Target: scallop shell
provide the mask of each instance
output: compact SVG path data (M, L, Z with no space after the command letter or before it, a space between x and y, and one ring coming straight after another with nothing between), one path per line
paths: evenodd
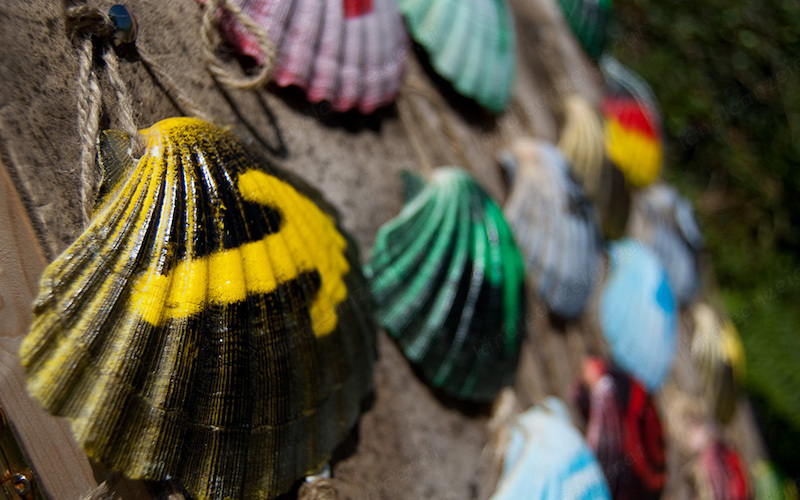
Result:
M592 452L580 434L571 423L567 408L561 400L550 396L541 405L528 410L516 418L510 429L510 440L505 452L502 475L491 500L542 499L553 499L594 500L611 498L603 473Z
M677 340L677 315L675 302L665 270L654 252L642 244L630 239L609 243L610 269L609 278L603 289L600 301L600 322L603 333L609 344L614 359L621 367L635 376L651 391L657 390L669 373L674 359Z
M345 111L356 108L363 113L370 113L378 107L394 101L404 73L409 43L395 0L231 0L267 32L276 48L276 60L272 75L274 81L281 86L296 85L304 89L311 102L328 101L336 111ZM264 57L255 38L226 11L222 11L221 30L227 41L242 54L253 58L262 65Z
M696 488L695 497L701 500L746 500L752 498L747 471L744 462L737 452L730 448L719 439L715 438L702 450L693 468L694 484Z
M705 394L705 400L711 403L716 418L723 423L729 422L736 408L741 384L744 380L745 370L745 357L744 350L735 327L729 319L723 317L706 304L700 302L692 310L695 326L691 352L693 361L701 377Z
M504 211L526 259L526 268L543 302L550 311L565 318L574 318L583 311L599 272L601 240L594 210L579 184L570 176L568 163L556 147L542 142L528 139L517 141L509 153L513 170L513 183Z
M606 81L602 103L602 108L605 119L605 138L608 154L624 173L627 181L634 186L642 187L651 183L659 176L663 161L663 144L661 118L655 97L651 89L641 77L610 56L604 56L599 63Z
M604 51L606 40L606 29L611 16L612 0L559 0L558 2L564 14L569 25L585 51L591 58L597 60Z
M320 468L357 421L362 399L371 390L376 334L367 303L348 292L365 287L355 247L339 230L335 216L315 205L310 188L280 179L275 169L255 159L229 132L197 119L172 117L142 132L147 138L147 151L135 165L130 156L117 157L114 133L104 135L100 145L106 176L96 214L87 230L44 271L32 329L22 344L20 355L26 371L28 392L52 413L69 418L75 436L90 457L134 479L178 479L196 499L267 498L289 490L295 480Z
M515 77L516 49L516 38L511 11L505 0L397 0L413 39L424 48L435 71L451 83L458 92L474 100L492 112L499 113L507 107L511 97Z
M613 239L623 236L629 211L630 195L623 174L605 155L603 123L599 113L588 100L577 94L572 94L564 99L564 124L560 134L558 146L571 164L571 170L597 208L601 219L603 232L607 238Z
M607 479L613 498L625 499L658 498L666 483L666 458L661 421L654 403L642 385L635 379L614 366L595 358L590 358L585 364L580 397L587 405L583 408L587 419L586 437L589 445L594 451Z
M694 298L700 287L700 276L698 254L703 246L703 238L697 223L690 203L672 187L664 184L655 184L635 194L629 222L629 234L651 247L658 255L666 268L671 287L679 304L687 304Z
M450 396L465 400L486 401L493 399L501 388L512 383L524 332L524 313L525 301L523 261L500 209L468 173L454 167L438 168L428 183L416 176L406 175L407 201L400 214L380 227L366 272L377 307L378 319L427 382Z
M762 459L757 462L752 468L752 477L753 475L755 493L754 498L757 500L796 500L800 499L797 486L793 480L789 478L774 464Z

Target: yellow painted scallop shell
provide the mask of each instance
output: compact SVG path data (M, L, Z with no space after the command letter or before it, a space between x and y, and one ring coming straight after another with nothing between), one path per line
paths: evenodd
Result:
M170 118L142 132L147 138L146 152L138 162L125 153L126 136L109 131L100 138L100 159L105 175L93 221L77 241L46 269L34 310L34 325L20 348L29 392L51 412L68 418L77 439L92 458L135 479L178 479L194 498L270 498L290 489L295 480L320 468L356 422L364 396L371 390L375 345L375 330L368 306L355 292L365 286L354 245L339 230L335 214L312 201L317 195L252 155L228 132L198 119Z

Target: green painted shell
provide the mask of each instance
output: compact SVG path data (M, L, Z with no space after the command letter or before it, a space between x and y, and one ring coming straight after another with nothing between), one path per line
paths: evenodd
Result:
M318 194L249 153L230 133L200 120L174 117L141 132L148 138L145 154L136 162L126 153L128 138L120 133L103 133L99 146L105 175L94 217L86 231L46 269L34 308L34 323L20 350L29 393L53 414L69 418L76 438L91 458L134 479L178 479L194 499L271 498L289 490L296 480L321 468L358 419L363 398L372 390L372 371L375 355L375 328L367 301L354 292L366 288L355 247L341 231L334 213L318 201Z
M507 107L512 93L515 78L516 38L511 12L505 0L397 0L400 9L413 39L424 48L428 55L432 67L460 93L474 100L492 112L499 113Z
M525 300L523 260L500 208L466 172L457 168L438 168L428 183L413 175L406 176L407 202L399 215L380 227L366 272L378 309L378 319L426 381L449 396L464 400L485 401L493 399L501 388L512 383L524 332L524 314Z
M740 388L745 376L745 353L734 324L705 303L697 303L692 311L695 326L691 351L692 358L699 374L705 398L709 402L717 420L723 423L729 423L737 406Z
M751 469L754 482L754 496L755 500L799 500L798 488L794 481L790 478L774 464L762 459L757 462Z
M597 60L604 51L606 40L606 29L611 16L612 0L557 0L569 25L581 44L585 51L592 59Z

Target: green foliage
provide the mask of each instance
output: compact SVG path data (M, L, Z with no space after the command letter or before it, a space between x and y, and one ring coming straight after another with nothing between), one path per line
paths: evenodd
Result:
M800 2L793 0L752 0L688 2L681 0L620 0L615 3L614 53L651 83L662 106L667 143L667 179L677 184L695 203L704 226L716 278L723 291L723 299L742 336L748 360L748 386L757 403L772 454L794 475L800 474L796 456L800 441L800 334L800 312L795 309L800 296L800 177L794 173L800 161Z

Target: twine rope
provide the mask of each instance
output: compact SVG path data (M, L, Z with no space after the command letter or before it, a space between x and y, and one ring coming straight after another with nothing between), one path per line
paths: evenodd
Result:
M106 476L105 480L86 494L79 500L112 500L114 496L112 489L121 477L120 472L112 471Z
M269 37L267 32L230 0L208 0L202 20L201 33L202 47L208 69L218 81L231 88L246 90L254 90L264 86L268 83L276 58L276 49ZM222 63L215 53L215 49L218 45L217 36L219 32L219 25L217 13L221 7L232 15L256 40L264 58L264 63L258 73L251 77L236 77Z
M82 4L75 0L64 0L64 10L68 35L77 48L79 61L77 81L78 107L78 128L80 136L81 150L79 163L80 173L80 193L84 228L89 225L99 174L97 166L97 142L103 97L94 58L95 42L99 44L108 79L115 94L117 105L113 108L120 127L130 138L132 155L137 158L144 150L145 137L138 132L130 94L124 81L120 76L119 63L112 41L115 27L108 14L95 7ZM175 81L139 43L137 50L141 59L152 71L182 111L208 121L214 121L183 92Z
M98 9L87 5L78 5L75 1L65 0L64 4L67 33L78 49L78 57L79 61L77 82L78 96L78 127L80 136L81 150L79 163L80 173L80 193L84 228L88 226L91 216L98 175L96 160L96 143L99 132L102 101L102 91L94 64L95 41L100 41L102 57L107 69L107 74L117 100L116 112L121 128L130 136L132 152L141 146L141 138L137 132L130 96L126 86L119 73L118 57L110 45L114 30L114 26L109 16Z
M137 44L137 51L141 59L155 74L159 82L167 91L176 104L187 114L191 115L209 122L215 122L214 118L206 113L192 100L182 91L180 86L176 82L145 48L141 44Z
M462 143L448 116L449 109L440 102L441 97L418 78L412 75L407 78L401 93L401 97L398 101L398 110L400 110L401 121L411 137L416 137L411 131L418 128L418 121L414 120L409 111L411 107L408 102L404 102L408 96L413 95L421 97L435 109L440 119L447 144L458 156L463 167L474 173L474 166L463 150ZM417 144L413 144L418 153L423 149L418 140ZM426 161L431 164L426 155L424 161L421 157L422 164ZM409 109L403 111L404 106ZM412 144L416 141L412 138Z

